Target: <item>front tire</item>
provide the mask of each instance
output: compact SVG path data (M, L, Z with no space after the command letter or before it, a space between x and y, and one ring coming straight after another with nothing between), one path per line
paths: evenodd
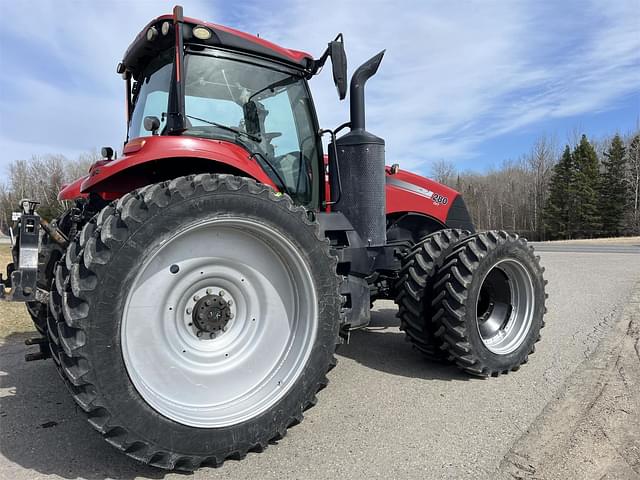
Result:
M329 246L302 207L293 206L289 198L246 178L205 174L153 185L123 197L88 223L67 252L66 261L57 266L63 321L58 321L58 334L52 347L76 402L89 414L89 422L112 444L136 460L166 469L194 470L202 466L219 466L228 458L243 458L248 451L261 451L273 440L284 436L288 427L302 420L303 411L316 402L315 393L327 384L326 373L332 364L342 312L335 258L329 254Z

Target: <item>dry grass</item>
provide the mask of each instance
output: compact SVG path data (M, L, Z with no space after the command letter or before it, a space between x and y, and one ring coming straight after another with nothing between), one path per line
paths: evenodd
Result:
M0 338L4 338L13 333L24 332L31 332L35 330L33 324L24 304L19 302L0 302ZM4 273L6 264L11 262L10 245L0 245L0 268Z

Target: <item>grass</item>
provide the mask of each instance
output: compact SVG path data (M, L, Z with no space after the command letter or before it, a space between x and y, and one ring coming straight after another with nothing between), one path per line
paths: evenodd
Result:
M13 333L27 332L31 332L35 330L31 318L28 314L24 303L18 302L0 302L0 338L4 338ZM5 265L11 262L10 245L0 245L0 267L1 271L5 272Z

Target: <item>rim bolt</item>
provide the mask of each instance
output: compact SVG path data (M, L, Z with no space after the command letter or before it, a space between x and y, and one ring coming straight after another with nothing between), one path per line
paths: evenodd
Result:
M204 317L202 313L199 313L198 315L198 319L202 320L203 318L204 320Z
M220 289L219 296L221 296L221 297L225 295L225 293L222 289L221 291Z
M211 288L207 288L206 290L206 294L209 295L212 293L212 289Z
M187 308L186 310L186 314L188 314L188 315L192 313L192 309L191 308Z
M193 298L193 300L197 302L198 301L200 297L197 295L196 294Z
M212 303L208 300L206 300L205 303L206 306L210 306L211 304Z

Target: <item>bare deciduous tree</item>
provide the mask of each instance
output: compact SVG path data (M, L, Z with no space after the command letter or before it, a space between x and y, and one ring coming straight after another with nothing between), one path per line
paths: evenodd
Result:
M61 155L53 155L33 156L28 160L18 160L11 163L8 167L8 175L6 180L0 184L0 230L6 233L11 223L11 213L17 209L20 199L29 198L40 202L38 212L43 218L50 219L57 217L67 207L58 200L57 196L63 185L87 173L90 164L100 158L95 152L80 156L77 160L70 160Z

